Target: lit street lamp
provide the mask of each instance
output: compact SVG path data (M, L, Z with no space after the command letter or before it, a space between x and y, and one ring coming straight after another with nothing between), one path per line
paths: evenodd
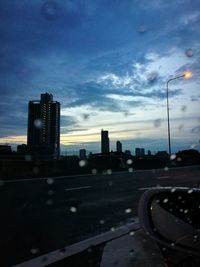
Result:
M191 77L191 72L185 72L185 73L179 76L177 76L168 80L167 83L167 115L168 131L168 143L169 151L169 155L171 155L171 144L170 129L170 125L169 110L169 106L168 91L169 91L168 88L169 82L170 82L177 79L181 78L185 78L187 79Z

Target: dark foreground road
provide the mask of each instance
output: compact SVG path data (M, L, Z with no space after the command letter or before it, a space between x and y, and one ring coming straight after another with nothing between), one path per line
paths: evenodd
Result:
M0 257L0 266L11 266L34 257L54 250L95 235L109 230L113 231L118 226L134 220L134 216L137 216L137 204L144 188L154 186L182 186L199 187L200 183L200 166L163 170L138 171L118 173L103 175L92 175L50 178L32 179L0 182Z

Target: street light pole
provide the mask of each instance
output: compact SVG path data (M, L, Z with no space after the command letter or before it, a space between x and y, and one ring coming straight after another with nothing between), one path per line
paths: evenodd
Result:
M169 106L169 93L168 86L170 81L171 83L171 81L187 76L184 74L170 79L167 81L167 89L166 93L167 99L167 117L168 133L168 147L169 155L171 155L171 142L170 127L170 121Z

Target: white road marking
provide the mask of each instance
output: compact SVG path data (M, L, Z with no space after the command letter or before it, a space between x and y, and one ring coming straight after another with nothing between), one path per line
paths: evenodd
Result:
M63 189L66 191L72 191L84 189L89 189L93 187L91 186L84 186L80 187L69 188Z
M169 176L160 176L162 177L157 177L157 179L167 179L171 177Z

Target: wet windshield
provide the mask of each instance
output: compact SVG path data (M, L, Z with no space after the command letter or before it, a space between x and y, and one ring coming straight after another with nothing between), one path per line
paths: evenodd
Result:
M0 246L2 266L12 266L52 251L59 249L63 252L65 247L105 232L113 232L119 227L136 221L138 200L145 189L151 186L199 186L200 144L200 117L199 112L200 94L199 90L200 76L199 62L200 50L199 46L200 34L200 5L198 0L178 0L174 1L154 0L64 0L22 0L0 1L0 52L1 56L0 67L0 208L1 215L0 226Z

